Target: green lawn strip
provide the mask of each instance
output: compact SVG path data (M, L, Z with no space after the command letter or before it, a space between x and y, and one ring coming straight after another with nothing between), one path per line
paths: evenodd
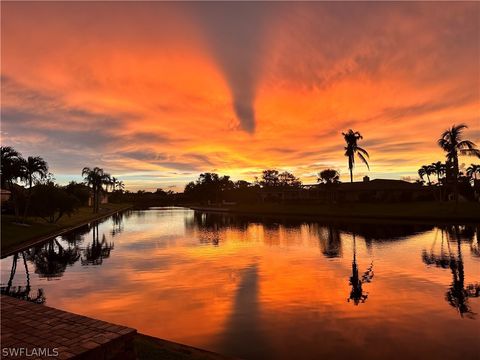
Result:
M159 359L172 360L222 360L231 359L231 358L207 351L172 342L157 338L141 334L136 334L134 341L135 350L138 360L155 360Z
M381 204L366 203L336 204L319 204L313 205L285 204L274 204L270 203L254 204L246 204L228 207L224 208L230 211L248 214L267 214L290 215L320 216L327 217L343 217L366 218L422 220L439 220L443 221L456 220L475 221L480 220L480 203L469 202L467 203L459 203L457 207L453 202L420 202L416 203L403 203Z
M2 215L1 220L1 249L2 255L29 243L47 236L53 236L57 233L70 228L82 225L91 221L108 215L115 212L131 207L131 204L103 204L99 213L94 214L91 207L81 207L71 216L63 216L56 224L50 224L40 218L28 217L26 220L27 225L18 224L17 221L13 215Z

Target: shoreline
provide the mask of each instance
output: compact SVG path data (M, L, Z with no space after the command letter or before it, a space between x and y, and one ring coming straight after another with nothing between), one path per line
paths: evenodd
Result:
M480 222L480 204L474 203L466 203L471 207L478 211L467 215L463 212L454 211L454 208L448 209L451 213L428 213L426 212L442 206L448 205L448 203L419 203L427 209L423 212L418 213L412 212L408 213L394 214L384 210L390 210L395 207L395 204L374 204L375 210L363 215L348 207L328 206L324 204L317 206L311 205L305 206L278 204L266 204L231 207L206 206L192 205L184 205L195 211L223 214L241 215L262 216L274 217L283 216L313 220L321 220L319 219L339 221L344 220L367 221L404 222L451 223L465 222L468 223L476 223ZM413 208L419 204L414 203L409 205ZM363 204L353 204L351 205L361 207ZM456 205L450 204L453 208Z
M98 221L104 218L123 211L133 208L133 205L129 204L119 209L111 210L105 213L101 213L94 217L69 227L59 229L50 233L37 237L32 238L22 242L7 249L1 253L1 259L5 258L25 249L39 244L47 241L53 238L64 234L79 228L88 224L92 222Z

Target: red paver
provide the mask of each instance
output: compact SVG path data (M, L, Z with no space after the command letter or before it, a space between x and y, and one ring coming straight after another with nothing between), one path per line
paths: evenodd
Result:
M113 324L22 300L7 296L1 294L1 335L2 359L65 359L106 360L135 359L133 340L136 333L135 329ZM12 356L12 351L21 351L23 347L23 356ZM32 356L35 352L43 356ZM50 352L42 355L39 351ZM52 356L55 352L59 352L57 356Z

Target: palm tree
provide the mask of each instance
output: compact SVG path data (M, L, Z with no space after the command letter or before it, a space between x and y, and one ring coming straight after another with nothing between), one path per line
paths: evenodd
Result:
M100 195L103 190L103 184L106 188L111 182L111 178L109 174L105 173L103 169L96 167L92 169L85 167L82 171L82 175L87 183L88 185L92 187L93 197L93 212L95 213L99 211Z
M125 189L125 185L124 185L123 181L119 180L117 183L117 186L120 191L123 191Z
M41 176L39 177L42 178L46 177L48 170L48 164L43 158L39 157L35 157L29 156L28 158L23 160L22 164L24 168L24 175L27 182L30 188L32 188L34 179L35 181L35 175Z
M39 157L34 157L30 156L26 159L22 159L21 163L23 170L23 175L26 182L29 186L25 207L24 210L23 221L24 223L28 212L32 190L33 182L37 174L41 178L47 177L48 171L48 164L43 158Z
M434 168L430 165L423 165L418 171L419 176L423 179L423 176L427 176L428 184L431 185L431 181L429 177L434 171Z
M118 182L117 178L112 176L111 178L111 182L112 190L115 191L117 187Z
M16 151L13 147L7 146L0 147L1 167L1 188L8 188L11 192L16 217L20 216L19 215L19 210L17 194L17 190L14 185L17 179L24 179L24 170L22 165L23 159L20 153Z
M348 163L350 174L351 182L353 182L353 169L355 162L355 153L360 159L360 160L366 164L369 170L369 165L366 159L370 157L367 151L357 145L359 139L363 139L362 135L357 131L354 132L352 129L349 129L348 132L342 134L344 137L346 144L345 150L346 150L345 154L348 158Z
M480 165L475 164L471 164L466 170L466 173L468 177L477 180L477 174L480 174Z
M447 153L447 163L452 167L454 180L455 199L458 201L458 180L459 170L458 157L459 155L474 156L480 157L480 152L474 143L468 140L462 140L463 130L468 127L464 123L459 125L454 125L449 129L445 130L438 141L438 145Z
M0 146L1 166L1 187L6 188L13 179L13 182L16 178L20 177L20 166L21 154L13 148L9 146Z
M437 178L437 183L440 184L440 179L442 174L445 174L446 170L446 165L441 162L442 161L438 161L436 162L431 164L433 171L436 174Z

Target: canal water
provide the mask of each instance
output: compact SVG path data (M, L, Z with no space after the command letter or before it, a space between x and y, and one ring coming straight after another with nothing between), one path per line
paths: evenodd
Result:
M64 310L136 328L142 333L246 359L478 359L480 348L480 227L476 225L445 225L385 224L296 220L199 213L185 208L155 208L142 211L130 211L108 218L1 260L1 291Z

